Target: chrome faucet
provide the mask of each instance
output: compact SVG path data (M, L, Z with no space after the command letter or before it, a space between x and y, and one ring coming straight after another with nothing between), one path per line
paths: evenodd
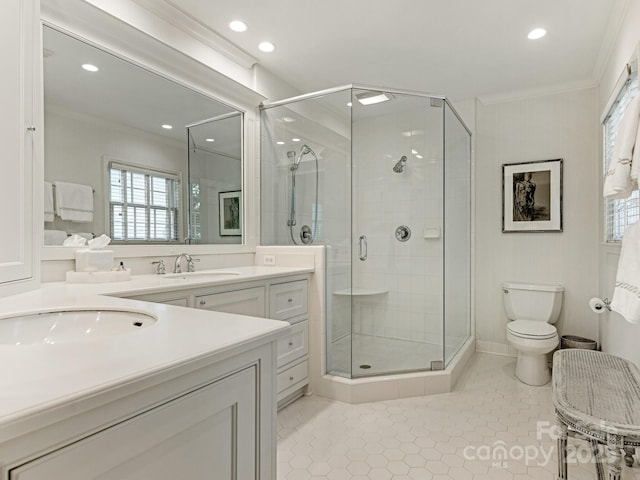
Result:
M180 260L184 257L187 262L187 272L194 272L195 270L194 261L200 260L192 258L189 254L185 253L180 253L176 258L174 268L174 273L182 273L180 264Z

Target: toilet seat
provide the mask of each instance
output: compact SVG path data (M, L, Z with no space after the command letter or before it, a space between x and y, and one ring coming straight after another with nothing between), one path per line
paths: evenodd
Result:
M515 336L530 339L550 339L557 335L557 332L554 326L545 322L540 321L522 320L516 320L509 323L507 327L508 332Z

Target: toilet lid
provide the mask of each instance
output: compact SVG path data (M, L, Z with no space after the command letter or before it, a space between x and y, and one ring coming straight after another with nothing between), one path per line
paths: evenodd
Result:
M554 326L545 322L540 321L522 320L515 320L508 324L507 329L509 332L517 336L523 337L544 339L551 338L556 335L557 332Z

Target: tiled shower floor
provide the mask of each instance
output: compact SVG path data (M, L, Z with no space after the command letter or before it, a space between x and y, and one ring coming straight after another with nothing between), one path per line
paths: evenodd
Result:
M377 375L392 372L401 372L430 369L432 360L442 360L443 356L442 346L435 343L421 342L359 334L352 334L334 342L332 347L333 371L346 373L350 371L349 364L352 360L353 368L352 372L354 377L360 376ZM466 339L453 337L447 340L447 349L446 353L450 356L457 351Z
M452 392L448 394L355 405L344 404L314 396L305 397L278 413L278 480L312 479L317 480L503 480L555 479L557 466L556 444L548 429L555 424L550 386L531 387L518 382L513 374L516 359L485 354L475 354ZM569 479L596 479L587 443L569 438L570 454L576 461L569 466ZM640 464L636 463L633 469L623 468L624 480L640 480Z

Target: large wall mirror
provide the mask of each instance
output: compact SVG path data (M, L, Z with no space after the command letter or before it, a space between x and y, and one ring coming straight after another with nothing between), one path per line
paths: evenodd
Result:
M242 174L243 114L235 109L50 27L43 26L45 143L44 150L45 201L44 246L60 246L72 233L88 238L105 233L115 244L241 244L243 236Z

